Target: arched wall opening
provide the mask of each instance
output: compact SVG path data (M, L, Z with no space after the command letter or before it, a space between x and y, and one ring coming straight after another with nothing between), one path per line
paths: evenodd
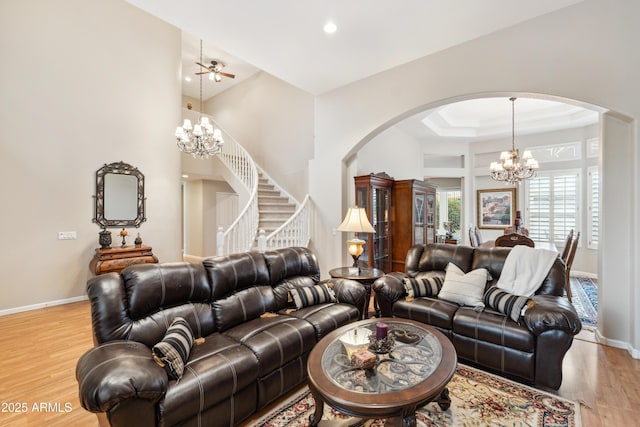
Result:
M634 357L638 357L638 351L628 342L615 338L607 338L620 336L617 324L627 315L634 318L633 302L623 309L624 313L620 312L620 301L635 301L637 296L633 288L623 277L627 274L636 274L629 263L620 259L617 254L619 246L612 241L621 231L619 225L625 221L603 224L608 215L620 217L620 211L613 214L612 210L621 208L613 200L616 189L621 183L615 179L606 179L621 162L631 162L631 157L621 158L620 150L607 149L614 144L624 144L631 146L634 139L634 120L622 114L612 112L603 107L559 96L525 92L492 92L451 97L428 103L400 114L375 128L350 148L342 159L342 175L341 183L343 198L343 208L352 205L355 198L354 193L353 177L357 174L358 153L377 137L387 130L411 116L417 113L459 101L490 97L504 97L537 98L575 105L597 112L600 116L598 131L600 146L599 168L603 179L600 184L602 199L600 206L601 232L601 243L597 252L597 261L599 281L599 325L595 335L603 343L617 347L626 348ZM465 224L472 224L476 207L474 203L476 171L467 163L465 175L462 180L467 208L464 213ZM615 268L606 260L617 259ZM633 206L627 206L625 214L631 214ZM412 178L421 179L425 176L419 175ZM634 330L627 330L630 335L634 335ZM586 224L582 224L580 228L585 229ZM616 328L616 333L612 333L612 328ZM632 224L630 216L627 223ZM383 172L376 170L370 172Z

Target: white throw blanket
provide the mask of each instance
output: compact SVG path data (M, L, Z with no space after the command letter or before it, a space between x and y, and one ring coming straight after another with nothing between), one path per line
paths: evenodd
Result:
M542 283L545 278L548 274L557 256L557 252L541 249L537 249L522 245L515 245L506 258L497 287L515 295L532 296Z

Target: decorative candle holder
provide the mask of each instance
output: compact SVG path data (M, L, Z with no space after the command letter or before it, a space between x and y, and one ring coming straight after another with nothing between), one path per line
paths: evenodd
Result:
M393 348L395 344L395 341L392 335L387 335L385 338L379 339L372 333L369 338L370 342L368 349L376 353L380 354L389 353Z

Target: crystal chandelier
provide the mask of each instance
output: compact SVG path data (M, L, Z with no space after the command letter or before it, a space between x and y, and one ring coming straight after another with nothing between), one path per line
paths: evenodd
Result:
M525 150L521 160L518 152L515 148L515 120L514 105L517 98L513 97L509 99L512 103L512 147L510 151L502 151L499 162L492 162L490 165L490 177L497 181L503 181L507 183L513 184L536 176L537 170L539 166L537 161L533 158L532 154L529 150Z
M198 124L192 125L190 119L185 119L182 126L177 127L176 131L177 145L181 151L190 154L195 158L203 159L220 153L224 143L220 129L214 129L208 118L201 115ZM202 114L202 75L200 75L200 114ZM202 64L202 39L200 42L200 61Z

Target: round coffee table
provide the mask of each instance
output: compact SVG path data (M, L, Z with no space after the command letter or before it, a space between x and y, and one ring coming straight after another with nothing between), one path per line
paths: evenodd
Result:
M387 425L408 427L416 425L415 410L434 400L445 410L449 408L450 402L447 384L455 373L457 357L454 347L444 335L431 326L407 319L383 318L362 320L342 327L325 336L311 351L308 361L308 384L315 401L315 412L310 418L310 425L315 426L319 423L326 403L341 413L365 419L376 418L387 418ZM353 366L344 344L346 338L352 339L355 331L357 336L376 334L376 325L379 321L388 325L388 334L396 339L391 352L378 354L375 366L368 369L360 369ZM362 348L366 349L367 343Z

